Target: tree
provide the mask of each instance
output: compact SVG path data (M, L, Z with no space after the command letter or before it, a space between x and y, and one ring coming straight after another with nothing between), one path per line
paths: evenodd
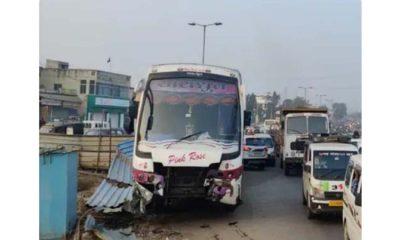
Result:
M252 94L247 94L246 97L246 110L250 111L254 111L256 108L256 97L254 93L250 93Z
M293 100L293 104L295 108L300 107L307 107L309 105L303 97L297 97Z
M291 99L286 99L282 102L281 107L282 108L289 108L293 107L293 100Z
M332 107L333 113L333 117L336 119L343 119L346 115L347 117L347 107L345 103L333 103Z
M275 117L275 113L277 109L278 104L280 99L280 95L278 94L274 91L271 97L268 98L269 102L267 104L267 109L266 114L267 118L273 118Z
M251 111L252 115L252 122L254 122L256 114L257 114L257 108L256 99L256 95L253 93L246 95L246 109L247 111Z
M290 108L307 107L308 105L308 104L305 100L305 99L301 97L297 97L293 99L285 99L282 103L281 107L284 108Z

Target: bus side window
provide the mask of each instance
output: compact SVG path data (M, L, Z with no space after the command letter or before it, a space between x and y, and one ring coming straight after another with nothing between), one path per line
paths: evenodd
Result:
M345 186L348 187L350 183L350 179L352 174L353 166L354 165L350 162L347 167L345 178Z

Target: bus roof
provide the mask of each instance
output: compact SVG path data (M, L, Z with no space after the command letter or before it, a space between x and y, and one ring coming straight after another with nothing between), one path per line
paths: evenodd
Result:
M241 83L241 76L239 71L238 70L220 66L191 63L172 63L170 64L163 64L153 65L150 70L150 73L163 72L175 72L179 71L186 72L184 71L191 72L199 72L208 73L226 76L238 78Z

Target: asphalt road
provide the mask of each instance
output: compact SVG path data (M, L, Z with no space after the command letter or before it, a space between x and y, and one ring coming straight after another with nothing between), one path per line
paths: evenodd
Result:
M284 176L283 171L278 167L273 168L267 168L263 171L253 170L247 170L244 175L243 198L243 204L238 207L233 213L226 212L214 206L211 206L203 201L197 202L188 201L180 203L173 209L157 217L158 223L182 234L183 239L214 239L218 240L225 239L239 239L302 240L334 240L343 239L343 232L340 215L326 215L314 220L308 220L306 214L305 208L302 204L301 193L301 177L288 177Z

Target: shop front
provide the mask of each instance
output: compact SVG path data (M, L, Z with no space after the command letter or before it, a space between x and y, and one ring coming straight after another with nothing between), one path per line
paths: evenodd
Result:
M39 100L40 104L40 121L48 122L59 121L66 121L74 119L79 119L80 111L80 107L81 101L77 95L60 93L60 92L49 91L41 90L40 92L40 96Z
M87 99L86 120L105 121L110 122L111 128L124 128L124 121L129 105L129 100L127 99L113 98L101 96L92 95L88 95Z

